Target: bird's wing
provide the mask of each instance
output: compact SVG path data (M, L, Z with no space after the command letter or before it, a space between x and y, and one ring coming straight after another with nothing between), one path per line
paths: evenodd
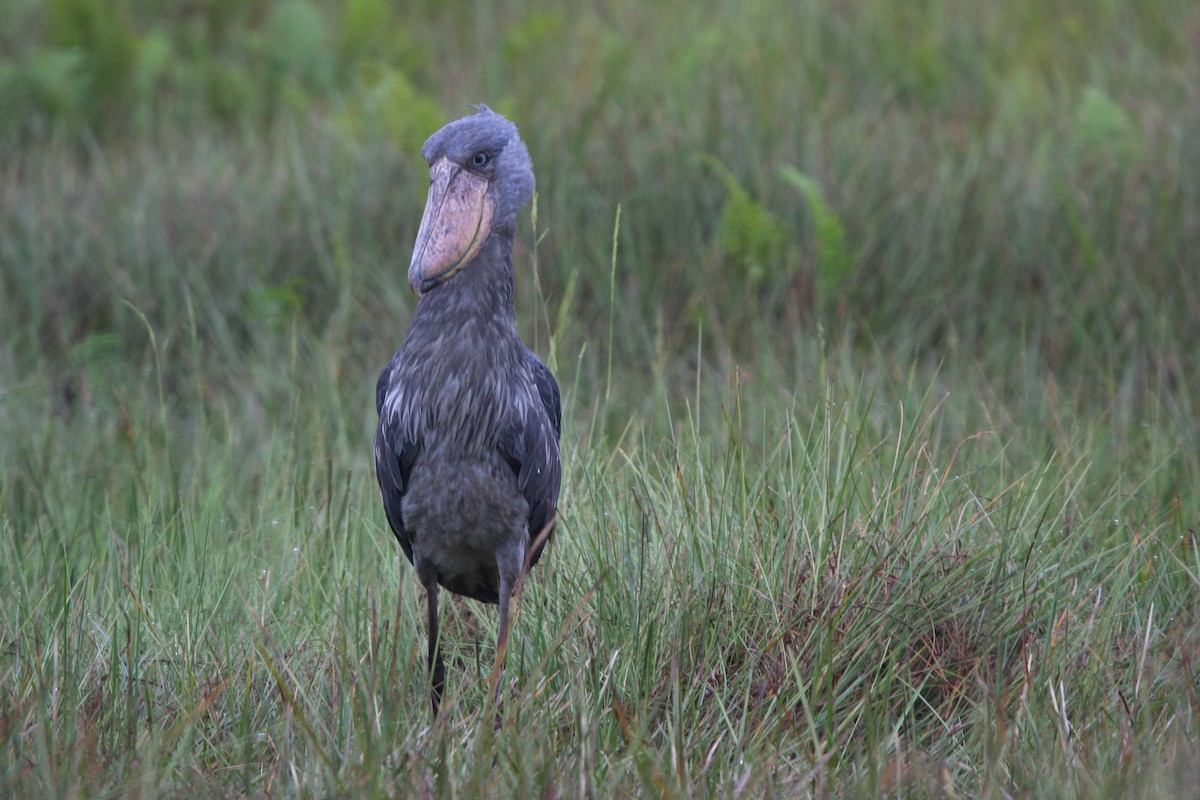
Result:
M547 366L531 351L526 349L526 358L535 381L541 401L553 426L556 443L561 435L561 405L559 388L553 375Z
M377 411L380 415L375 441L376 474L386 515L396 537L409 561L413 563L413 556L411 542L403 522L401 506L417 451L415 443L408 441L395 418L390 415L385 419L382 412L389 388L394 361L381 372L376 389Z
M525 411L524 424L516 424L500 439L500 451L516 471L518 487L529 504L528 530L531 537L537 537L554 518L561 480L561 463L558 444L561 428L561 406L559 389L551 371L531 352L527 351L527 364L536 387L540 404ZM530 563L536 563L547 538L531 554Z

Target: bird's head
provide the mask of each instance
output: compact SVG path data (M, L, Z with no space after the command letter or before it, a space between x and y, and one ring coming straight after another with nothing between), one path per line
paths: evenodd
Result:
M418 297L443 283L469 264L476 256L493 231L505 231L511 236L515 230L517 213L532 198L535 182L528 151L520 139L515 124L481 104L476 113L450 123L431 136L422 147L422 155L430 167L430 186L409 269L409 285Z

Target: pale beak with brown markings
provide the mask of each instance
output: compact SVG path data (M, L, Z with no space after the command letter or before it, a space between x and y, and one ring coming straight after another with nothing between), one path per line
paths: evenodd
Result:
M495 209L495 202L489 191L489 180L443 157L430 168L431 182L409 269L409 285L418 298L451 277L475 258L491 230Z

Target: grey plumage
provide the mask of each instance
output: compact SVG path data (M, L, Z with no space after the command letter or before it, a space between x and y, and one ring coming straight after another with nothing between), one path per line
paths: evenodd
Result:
M498 658L502 661L508 626L508 603L526 562L536 563L547 535L528 553L539 533L553 527L561 474L558 441L561 429L559 391L552 373L521 341L514 321L511 253L518 211L529 201L535 184L529 156L512 123L481 105L478 113L447 125L428 139L421 153L431 166L431 189L409 272L409 284L420 297L404 344L380 374L375 395L379 422L375 440L376 471L384 507L391 527L429 595L431 694L436 715L445 678L437 638L437 587L500 606L501 630Z

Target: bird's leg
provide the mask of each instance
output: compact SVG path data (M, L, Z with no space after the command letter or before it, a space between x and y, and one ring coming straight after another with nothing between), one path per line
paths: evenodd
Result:
M503 706L503 694L501 685L506 658L507 643L511 621L510 615L511 599L511 587L502 579L500 583L499 608L499 630L494 668L490 680L490 691L495 693L497 700L498 715Z
M438 618L438 598L439 590L436 579L426 586L428 609L428 660L429 674L431 681L431 700L432 714L436 718L439 711L443 694L445 678L445 670L441 652Z
M489 693L494 694L497 699L497 712L504 706L501 686L506 658L507 642L512 621L511 617L513 610L513 596L518 586L524 565L527 543L524 537L520 540L509 543L497 549L499 625L499 629L494 667L490 678ZM499 712L496 725L499 726Z

